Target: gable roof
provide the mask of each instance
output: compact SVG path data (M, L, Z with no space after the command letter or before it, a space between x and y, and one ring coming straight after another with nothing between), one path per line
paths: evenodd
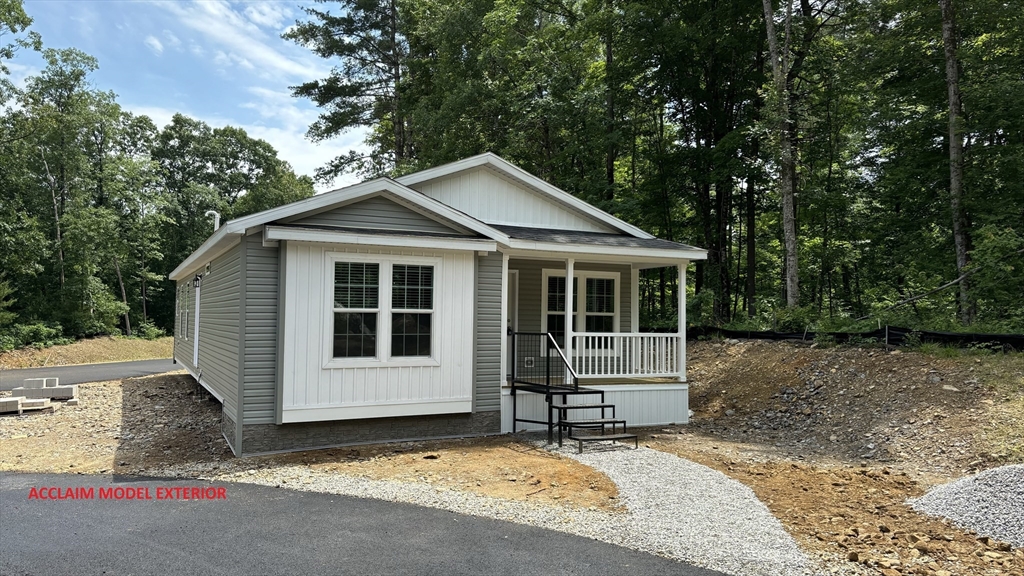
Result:
M412 187L419 184L476 168L486 166L536 192L550 201L609 226L613 229L638 238L654 238L654 236L583 201L499 157L492 153L489 152L404 176L396 179L403 185Z
M444 204L408 188L389 178L380 178L314 196L306 199L226 222L195 251L167 276L172 280L178 280L185 277L235 245L248 229L307 213L313 213L338 205L383 193L409 206L417 207L421 212L433 215L486 238L502 242L508 242L507 235L490 226Z

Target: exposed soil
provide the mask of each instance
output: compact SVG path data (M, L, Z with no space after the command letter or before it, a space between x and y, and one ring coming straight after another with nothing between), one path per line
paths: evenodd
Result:
M689 426L643 431L643 443L713 467L751 487L807 551L823 559L826 574L1024 575L1024 552L915 512L904 503L935 484L998 465L1024 461L1024 355L941 357L880 349L818 348L785 343L728 341L691 343L689 370L693 418ZM184 374L80 385L81 405L52 413L0 418L0 470L104 472L227 476L255 474L281 466L307 465L311 471L434 484L496 497L564 506L618 510L616 487L604 474L508 437L356 447L242 459L232 457L219 431L219 405Z
M1024 574L1024 552L960 529L943 520L922 515L905 504L906 499L922 495L929 486L997 465L1020 461L1024 430L1021 406L1024 399L1024 360L1019 356L940 358L914 353L893 353L879 349L834 348L818 349L783 342L696 342L690 349L691 408L696 412L690 426L646 432L646 444L713 467L751 487L803 546L824 558L831 574L956 574L961 575Z
M70 344L39 349L31 347L14 350L0 354L0 369L12 369L108 362L115 362L167 358L172 357L173 337L167 337L151 340L128 338L100 337L78 341Z
M318 472L336 472L356 476L435 484L501 498L583 508L618 509L616 485L604 475L577 462L506 437L365 446L248 458L234 458L220 432L220 405L186 375L163 375L150 377L79 385L80 406L63 406L53 414L26 413L22 416L0 416L0 470L39 472L116 473L160 476L171 470L179 474L225 476L254 469L303 464Z

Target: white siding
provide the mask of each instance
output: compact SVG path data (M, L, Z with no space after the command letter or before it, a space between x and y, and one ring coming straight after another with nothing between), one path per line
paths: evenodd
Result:
M605 402L615 404L615 417L626 420L627 430L631 427L689 423L688 384L642 384L638 385L586 385L587 388L605 391ZM543 395L519 391L516 396L518 417L547 421L547 406ZM502 432L512 432L512 398L509 387L503 387L502 392ZM581 419L600 418L600 410L577 410L571 413L572 418ZM580 395L567 397L569 404L597 402L597 395L590 397ZM547 426L534 424L518 423L518 430L545 430ZM610 409L606 414L611 415Z
M284 315L284 331L282 422L290 422L466 412L472 411L473 351L474 253L371 249L335 245L288 242L285 251L285 281L287 297ZM435 280L433 359L402 359L382 362L367 360L352 362L350 367L334 367L339 363L331 358L330 311L332 270L328 270L329 256L340 252L385 257L415 257L438 258ZM378 340L390 335L379 329ZM381 283L391 282L382 272Z
M481 167L414 185L415 190L487 223L518 226L601 232L617 232L611 228L596 222L489 169Z

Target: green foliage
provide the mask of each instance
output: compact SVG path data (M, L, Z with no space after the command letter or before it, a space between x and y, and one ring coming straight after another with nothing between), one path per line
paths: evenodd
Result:
M15 324L4 329L0 330L0 352L7 351L27 346L33 346L38 348L71 343L72 339L64 337L62 327L58 324L52 323L38 322L29 324Z
M148 340L153 340L161 338L167 335L166 331L149 322L144 322L135 329L135 335L136 337Z
M0 331L10 325L17 318L17 314L7 310L14 303L14 299L10 296L14 293L8 282L0 280Z

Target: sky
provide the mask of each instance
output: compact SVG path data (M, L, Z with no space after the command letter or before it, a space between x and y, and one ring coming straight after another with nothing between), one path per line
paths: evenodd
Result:
M288 87L328 75L332 63L293 43L279 38L282 32L306 16L301 7L313 2L292 0L24 0L24 9L34 21L31 28L41 34L44 47L55 48L75 47L99 59L99 68L91 78L95 88L116 92L118 103L125 109L151 117L161 128L178 112L204 121L214 127L233 125L245 129L249 135L268 141L298 174L313 175L316 168L350 149L363 149L364 130L351 131L316 145L304 136L319 110L308 100L292 97ZM10 66L16 79L37 73L45 64L38 55L22 50ZM350 174L330 184L317 184L318 191L359 181Z

